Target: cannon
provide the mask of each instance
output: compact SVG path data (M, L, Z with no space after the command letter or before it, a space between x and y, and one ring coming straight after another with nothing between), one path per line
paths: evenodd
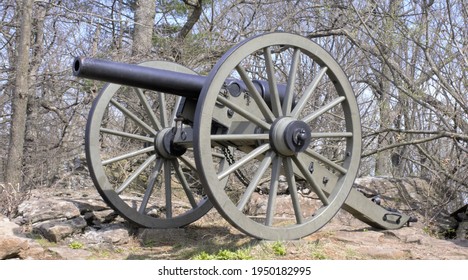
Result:
M72 65L74 76L108 82L93 102L86 127L85 146L87 161L91 177L100 195L117 213L138 226L153 228L175 228L187 225L202 217L214 206L224 219L244 233L259 239L278 240L298 239L311 234L325 225L342 208L372 226L383 229L396 229L409 223L411 217L377 205L352 187L359 169L361 148L361 134L360 113L353 90L345 73L329 53L312 41L299 35L275 32L256 36L239 43L226 52L206 75L199 75L193 70L172 62L152 61L135 65L81 57L76 58Z

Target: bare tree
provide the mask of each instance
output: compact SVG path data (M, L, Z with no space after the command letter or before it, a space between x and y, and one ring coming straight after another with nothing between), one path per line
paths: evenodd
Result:
M14 186L21 185L22 181L23 149L25 136L26 124L27 107L29 95L29 66L30 60L29 56L32 18L33 0L18 0L16 4L17 17L21 23L20 30L17 42L18 53L17 54L15 74L16 74L14 95L12 103L12 115L8 156L5 176L6 181Z
M135 26L133 36L132 55L142 57L140 56L148 55L151 50L153 43L153 35L154 23L156 11L156 0L139 0L135 2Z

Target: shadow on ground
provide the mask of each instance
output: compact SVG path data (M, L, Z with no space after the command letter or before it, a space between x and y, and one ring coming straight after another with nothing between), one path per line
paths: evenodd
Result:
M233 232L232 228L220 226L208 226L190 225L184 228L172 229L143 229L139 231L140 249L136 252L129 254L127 259L150 259L154 260L181 259L190 259L198 255L203 252L210 254L215 254L222 250L240 250L248 248L260 242L259 240L249 237L239 232Z

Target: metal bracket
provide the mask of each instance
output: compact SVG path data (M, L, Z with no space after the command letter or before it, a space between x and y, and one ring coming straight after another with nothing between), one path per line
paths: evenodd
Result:
M393 221L397 224L401 224L400 223L402 216L402 214L398 213L386 213L385 215L384 213L383 219L382 217L383 221L389 222L393 222L391 221L393 220L388 218L394 216L397 217L395 221Z

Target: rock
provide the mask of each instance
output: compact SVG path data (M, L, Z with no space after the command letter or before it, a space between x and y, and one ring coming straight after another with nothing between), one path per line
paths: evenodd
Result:
M89 225L100 226L104 224L107 224L112 222L115 221L118 216L119 215L112 210L104 210L102 211L98 211L88 212L83 215L84 219L88 222Z
M18 234L21 232L21 228L18 224L11 222L8 218L4 217L0 218L0 236L11 236L17 234Z
M340 230L342 231L337 231L336 234L331 237L332 240L335 240L351 244L361 245L375 243L379 243L379 240L384 234L380 232L372 231L361 231L358 235L353 231L346 231Z
M90 198L86 199L78 199L70 200L77 206L81 214L83 214L89 212L101 211L108 210L109 208L105 202L102 199L98 198Z
M37 260L46 259L54 259L54 257L47 253L44 249L43 247L33 240L29 239L28 240L29 247L25 250L22 250L19 255L20 258L23 259Z
M468 259L468 241L464 244L458 244L453 241L436 239L424 233L423 229L412 227L406 227L396 230L376 230L369 227L365 227L359 228L329 223L323 229L304 239L309 240L314 240L326 247L328 252L333 251L336 255L331 259L420 259L424 260L435 259Z
M18 258L23 259L45 259L50 257L45 254L44 249L38 244L33 240L27 238L22 234L22 230L20 226L8 220L8 219L4 217L0 219L0 259Z
M466 240L468 239L468 220L466 220L464 221L459 223L456 233L456 235L457 239Z
M130 236L127 228L123 225L115 225L117 226L110 227L99 231L99 232L101 236L104 241L115 245L118 244L124 244L129 242Z
M71 235L77 233L81 233L87 224L83 217L80 216L73 219L67 220L51 220L34 226L34 231L38 232L48 240L52 242L58 242Z
M80 216L80 210L71 202L64 200L57 199L53 198L47 198L49 199L29 200L24 202L19 205L18 210L19 215L22 216L22 223L29 223L33 224L39 222L50 220L63 219L61 218L70 219Z
M284 175L280 175L278 181L278 185L277 194L280 195L286 194L289 192L288 187L287 180L285 176ZM269 194L270 182L271 181L269 181L261 184L258 189L260 193L265 194Z
M122 224L115 224L113 225L109 225L100 230L96 230L92 229L84 233L81 239L86 241L88 244L97 245L107 244L112 245L118 245L125 244L129 242L131 237L130 236L128 228Z
M0 238L0 258L1 260L13 258L19 258L21 252L27 250L29 247L28 239L12 236L1 235Z
M61 259L68 260L84 260L89 259L92 255L92 253L86 250L82 249L74 249L66 247L53 247L49 248L50 251L56 253Z
M257 193L253 193L250 200L247 205L246 208L246 213L253 216L258 216L263 215L266 213L267 207L267 203L268 195L264 195Z
M361 246L360 251L371 259L378 259L393 260L404 259L408 258L409 254L408 250L384 247L372 246L365 246L367 247L362 247Z

